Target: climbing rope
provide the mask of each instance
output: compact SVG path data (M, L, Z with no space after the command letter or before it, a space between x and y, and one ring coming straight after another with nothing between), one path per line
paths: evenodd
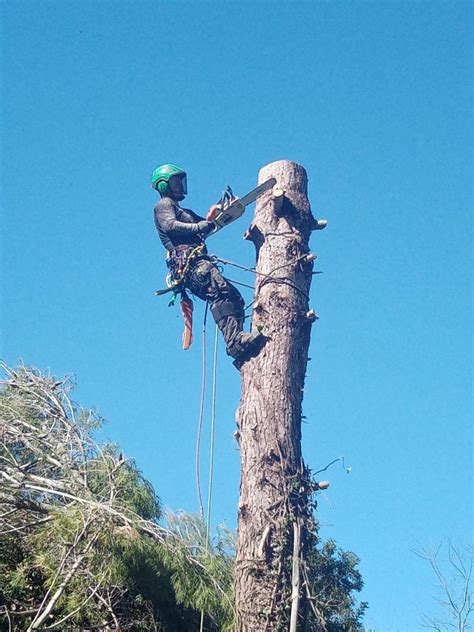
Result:
M217 368L218 346L218 338L219 330L216 323L215 330L212 379L212 393L211 416L209 467L207 504L206 521L206 527L205 552L209 553L209 545L211 521L212 496L214 465L215 429L217 389ZM200 448L203 420L203 415L205 395L206 371L206 338L205 334L206 330L207 304L205 314L203 329L203 371L201 395L196 456L196 475L200 513L202 518L204 513L203 508L200 484ZM204 631L204 611L201 609L200 626L200 632Z
M279 266L273 270L268 274L257 271L255 268L251 268L235 262L218 257L214 255L210 257L213 261L218 261L223 264L232 266L245 271L250 272L258 276L261 276L271 281L287 285L291 287L301 294L309 301L309 295L291 281L283 277L276 277L272 276L275 271L302 261L308 256L305 254L285 264Z
M205 396L206 388L206 328L208 308L207 302L206 304L203 322L202 341L202 367L201 390L198 423L196 442L195 467L197 492L199 507L199 512L202 518L204 513L201 490L200 471L200 451L202 430L204 413Z
M208 491L206 529L206 548L209 539L211 516L212 494L213 482L214 460L215 432L216 408L217 378L218 337L219 331L217 324L216 323L215 330L213 365L212 398L211 411L210 445L209 464Z
M234 284L244 287L254 290L255 289L253 285L247 284L228 277L226 277L227 280Z
M204 519L204 511L201 487L200 464L201 443L203 426L206 386L206 325L207 321L208 305L206 305L203 323L202 342L202 368L201 391L197 431L195 459L196 484L200 515ZM214 460L215 430L217 387L217 371L218 337L219 330L216 323L214 344L213 363L211 418L209 467L208 494L206 518L206 536L209 537L210 525Z

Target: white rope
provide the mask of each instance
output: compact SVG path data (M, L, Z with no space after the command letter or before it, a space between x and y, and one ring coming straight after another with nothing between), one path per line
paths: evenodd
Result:
M206 529L207 540L209 539L211 518L212 494L213 481L214 461L215 430L216 408L217 373L218 336L219 334L219 329L216 323L215 332L213 366L212 400L211 417L210 445L209 466L208 495Z
M215 331L213 365L212 399L211 414L210 445L208 487L207 507L206 526L206 541L205 546L206 554L209 550L209 543L211 520L212 494L214 463L215 430L216 408L217 371L217 362L219 330L216 323ZM204 631L204 612L202 609L200 621L200 632ZM200 500L201 515L203 514L202 509L202 500L200 495ZM202 428L202 413L200 416L200 428ZM201 411L203 408L203 404L201 404ZM205 371L205 362L203 371ZM204 339L203 345L206 343ZM200 486L199 493L200 494Z
M195 465L197 493L198 499L200 516L203 517L204 513L201 490L200 471L200 450L204 410L206 386L206 328L208 305L206 302L203 324L202 337L202 369L201 392L196 443Z

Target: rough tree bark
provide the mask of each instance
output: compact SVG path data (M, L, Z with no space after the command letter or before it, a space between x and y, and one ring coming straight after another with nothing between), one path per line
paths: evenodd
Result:
M241 483L238 516L238 544L235 581L237 622L236 632L250 632L304 629L306 597L302 588L301 565L313 526L310 502L310 477L301 455L301 410L311 328L315 316L307 302L312 276L313 261L308 244L311 231L316 227L307 196L307 176L303 167L291 161L278 161L263 168L259 174L259 183L273 176L277 181L273 192L266 193L257 203L254 220L245 237L255 244L257 257L255 301L252 318L252 329L261 326L270 339L257 357L244 364L241 370L242 384L241 403L237 414L238 434L241 452Z

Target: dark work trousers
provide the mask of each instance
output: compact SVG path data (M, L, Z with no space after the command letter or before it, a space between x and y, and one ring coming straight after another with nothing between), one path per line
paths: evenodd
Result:
M214 319L223 335L227 349L227 354L235 358L243 351L244 308L245 304L239 291L220 272L216 265L207 256L201 256L192 262L185 280L185 287L191 291L197 297L208 302L210 310Z

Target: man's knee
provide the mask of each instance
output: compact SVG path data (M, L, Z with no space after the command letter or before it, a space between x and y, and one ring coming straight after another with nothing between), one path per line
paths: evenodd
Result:
M216 323L219 323L222 319L234 316L238 320L243 319L244 315L244 307L243 300L230 300L228 298L217 300L210 303L210 309Z

